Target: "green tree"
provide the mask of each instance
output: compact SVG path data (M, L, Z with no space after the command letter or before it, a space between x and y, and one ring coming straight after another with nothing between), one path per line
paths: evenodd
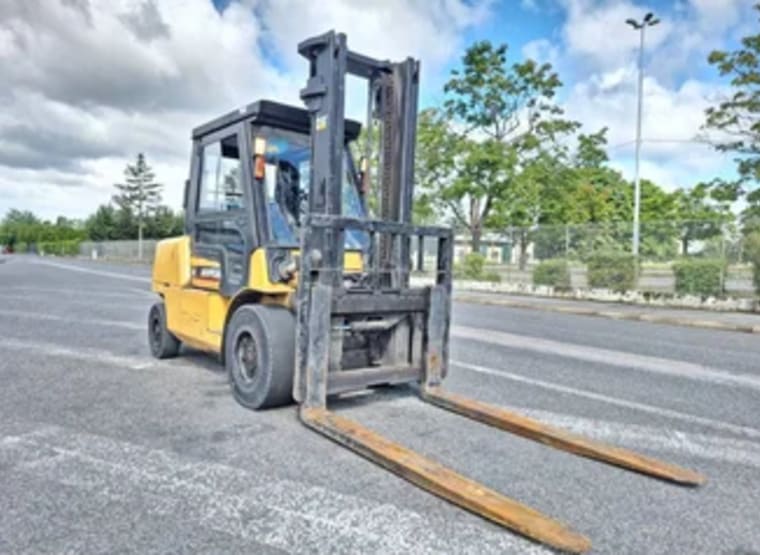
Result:
M577 168L594 169L599 169L605 166L609 160L607 152L607 142L606 134L609 128L605 127L595 133L587 134L579 134L577 150L575 155L574 164Z
M155 175L145 159L144 153L139 153L135 163L127 165L124 172L126 182L114 184L118 192L113 198L114 202L126 214L131 215L137 225L138 244L138 256L142 259L142 246L143 232L147 219L154 214L160 203L163 185L155 181Z
M37 228L41 223L37 217L32 213L28 211L22 211L15 209L11 209L6 214L0 224L0 244L7 245L14 249L18 242L26 242L28 237L32 234L32 230Z
M44 243L55 243L77 241L81 240L85 235L81 222L60 216L53 222L42 220L31 212L12 209L6 215L0 223L0 243L14 247L18 244L25 244L27 248Z
M619 200L627 196L625 190L629 186L619 173L606 166L608 162L606 128L602 128L598 132L578 135L575 149L572 155L555 149L559 154L544 172L541 200L540 227L535 234L535 253L538 258L573 256L583 259L596 250L619 250L621 225L617 221L622 218L618 213Z
M139 235L136 218L131 211L120 207L116 212L116 239L137 239Z
M521 225L536 215L536 206L528 204L536 200L535 189L527 182L517 184L516 179L523 167L561 136L576 129L579 124L563 119L563 112L552 100L562 82L549 64L538 64L532 60L508 64L506 43L496 47L487 40L470 45L463 58L461 69L454 70L444 89L446 96L442 112L432 119L443 137L433 150L438 160L445 164L436 171L435 189L429 193L471 236L473 251L479 251L483 229L499 224ZM510 207L517 197L524 201L519 210ZM419 152L424 156L427 151L423 148ZM428 161L422 164L433 165Z
M20 225L37 225L41 223L41 220L34 215L31 211L23 211L15 209L12 209L8 211L3 220L3 225L9 226Z
M154 213L147 221L145 232L146 237L158 239L180 235L184 232L184 218L182 213L175 213L167 206L163 205L158 207Z
M100 241L113 240L119 238L118 234L117 219L117 211L112 205L108 204L99 206L95 213L86 220L85 227L89 239L95 241Z
M688 189L678 189L673 194L675 205L675 221L678 228L678 234L681 246L681 255L688 255L691 242L698 240L705 240L721 235L723 224L732 216L727 206L715 203L711 194L717 183L699 183Z
M447 190L454 176L455 166L455 158L457 154L458 137L451 129L442 111L432 108L421 111L418 117L417 138L415 164L415 205L421 204L424 218L430 218L432 214L446 215L453 218L455 226L459 228L466 227L467 223L457 199L441 198L440 193ZM415 206L415 212L421 209Z
M519 246L519 265L523 270L527 263L528 247L531 242L535 241L540 244L542 238L545 245L554 235L552 228L544 226L536 228L535 224L547 221L546 212L554 207L552 199L547 198L546 192L561 180L566 168L563 150L539 150L533 157L526 159L508 187L498 208L489 219L490 225L499 228L509 227L512 243ZM564 245L563 241L556 246Z
M760 33L741 38L741 47L733 51L712 51L708 58L709 63L715 66L721 75L730 78L731 94L721 99L717 105L707 109L705 126L706 130L717 132L717 136L712 139L718 151L736 154L736 166L738 178L734 185L738 195L746 195L747 206L742 215L745 233L760 228L760 142ZM760 16L760 3L754 5L755 12Z

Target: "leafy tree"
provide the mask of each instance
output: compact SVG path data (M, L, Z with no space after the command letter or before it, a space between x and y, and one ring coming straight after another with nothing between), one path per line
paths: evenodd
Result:
M455 226L459 228L466 227L468 222L462 211L457 199L443 198L440 193L446 191L455 175L455 167L459 138L450 127L442 111L435 109L425 109L418 116L418 122L415 167L415 205L423 204L422 210L426 217L432 212L440 215L444 214L454 219ZM420 209L415 206L415 212Z
M606 134L609 128L605 127L595 133L587 134L579 134L578 139L578 144L574 162L577 168L594 169L599 169L605 166L609 160L606 148L607 142Z
M733 185L739 195L746 195L747 206L742 215L746 233L760 228L760 190L757 186L760 182L760 33L741 38L741 47L733 51L712 51L708 58L709 63L715 66L721 75L729 77L732 90L730 95L721 99L718 105L707 109L705 128L717 132L717 138L713 139L718 150L735 154L738 179ZM760 2L753 7L760 17Z
M124 213L124 221L130 220L129 215L133 218L137 227L137 236L139 243L138 250L140 259L142 255L142 247L143 231L147 220L150 215L154 214L160 203L163 185L155 181L155 175L145 159L143 153L138 153L135 164L128 164L125 169L125 182L114 184L118 192L113 198L114 202Z
M471 235L473 251L479 251L483 229L499 224L521 225L536 215L536 206L528 206L530 200L536 200L535 189L527 182L517 184L516 179L523 167L544 148L562 135L576 129L579 124L562 119L562 111L552 100L562 82L549 64L538 64L532 60L507 64L507 44L496 46L487 41L473 43L464 55L461 69L454 70L444 89L447 96L441 113L431 115L428 124L441 135L437 138L426 138L429 149L421 148L418 155L425 156L432 150L433 159L421 163L435 170L424 179L436 188L430 192L435 202ZM512 203L517 197L527 201L517 210ZM522 187L527 196L517 194L517 186Z
M46 242L77 241L82 239L85 234L80 222L62 217L58 217L55 223L41 220L31 212L12 209L6 215L0 223L0 243L13 247L17 244L31 245Z
M661 260L670 260L677 254L679 233L677 204L674 195L650 180L644 179L641 182L640 241L640 255L646 258ZM627 206L630 216L626 223L625 244L626 250L632 239L632 227L627 224L633 217L632 211L633 199L633 184L626 182L626 191L630 196L630 202Z
M557 206L552 198L548 198L546 192L557 185L562 188L561 182L567 174L563 150L539 150L534 157L526 160L518 174L513 178L511 187L507 189L504 201L490 219L490 225L502 228L509 225L512 243L519 245L519 266L524 269L527 262L528 246L533 241L546 244L555 238L552 227L533 227L538 223L548 223L547 213ZM564 236L561 241L556 242L557 247L564 246Z
M184 218L182 213L174 213L168 206L159 206L146 224L146 236L152 238L158 239L180 235L184 233Z
M117 223L117 211L112 205L108 204L99 206L95 213L86 220L85 227L88 237L94 241L98 241L113 240L119 238Z
M37 225L42 222L30 211L23 211L15 209L10 209L4 217L2 224L6 226L31 225Z
M697 240L704 240L721 235L723 224L731 217L731 213L726 206L722 206L712 201L711 192L716 183L700 183L688 189L678 189L672 194L675 201L675 220L679 229L678 233L681 246L681 254L688 255L691 242Z

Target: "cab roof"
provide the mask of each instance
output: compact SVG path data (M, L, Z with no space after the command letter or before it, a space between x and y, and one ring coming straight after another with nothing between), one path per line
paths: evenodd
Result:
M249 121L254 124L275 127L306 134L310 134L310 121L309 112L304 109L268 100L260 100L234 111L230 112L193 129L192 134L192 139L199 139L209 134L242 121ZM345 119L345 130L346 140L356 140L361 130L361 124L356 121Z

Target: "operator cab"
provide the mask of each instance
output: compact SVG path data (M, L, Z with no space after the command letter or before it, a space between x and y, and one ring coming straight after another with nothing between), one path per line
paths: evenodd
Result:
M259 101L200 126L193 131L193 151L190 175L185 196L186 232L191 238L191 248L194 261L193 275L217 287L228 296L245 285L251 253L264 246L269 278L273 283L285 278L278 269L299 245L299 229L309 205L308 197L311 162L309 114L306 110L270 101ZM360 181L348 145L358 137L362 126L357 122L346 119L341 194L343 215L364 218L365 206L359 185ZM345 249L361 250L366 242L366 234L356 231L346 232Z

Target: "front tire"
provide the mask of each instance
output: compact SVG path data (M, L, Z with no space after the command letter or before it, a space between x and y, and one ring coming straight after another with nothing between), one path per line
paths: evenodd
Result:
M165 306L163 302L159 302L152 306L148 317L148 339L151 352L154 357L160 359L171 358L177 356L180 346L180 341L167 329L167 323Z
M243 305L234 312L225 329L225 364L234 397L244 407L255 410L285 405L293 402L292 392L295 357L295 319L292 313L285 308L262 305Z

